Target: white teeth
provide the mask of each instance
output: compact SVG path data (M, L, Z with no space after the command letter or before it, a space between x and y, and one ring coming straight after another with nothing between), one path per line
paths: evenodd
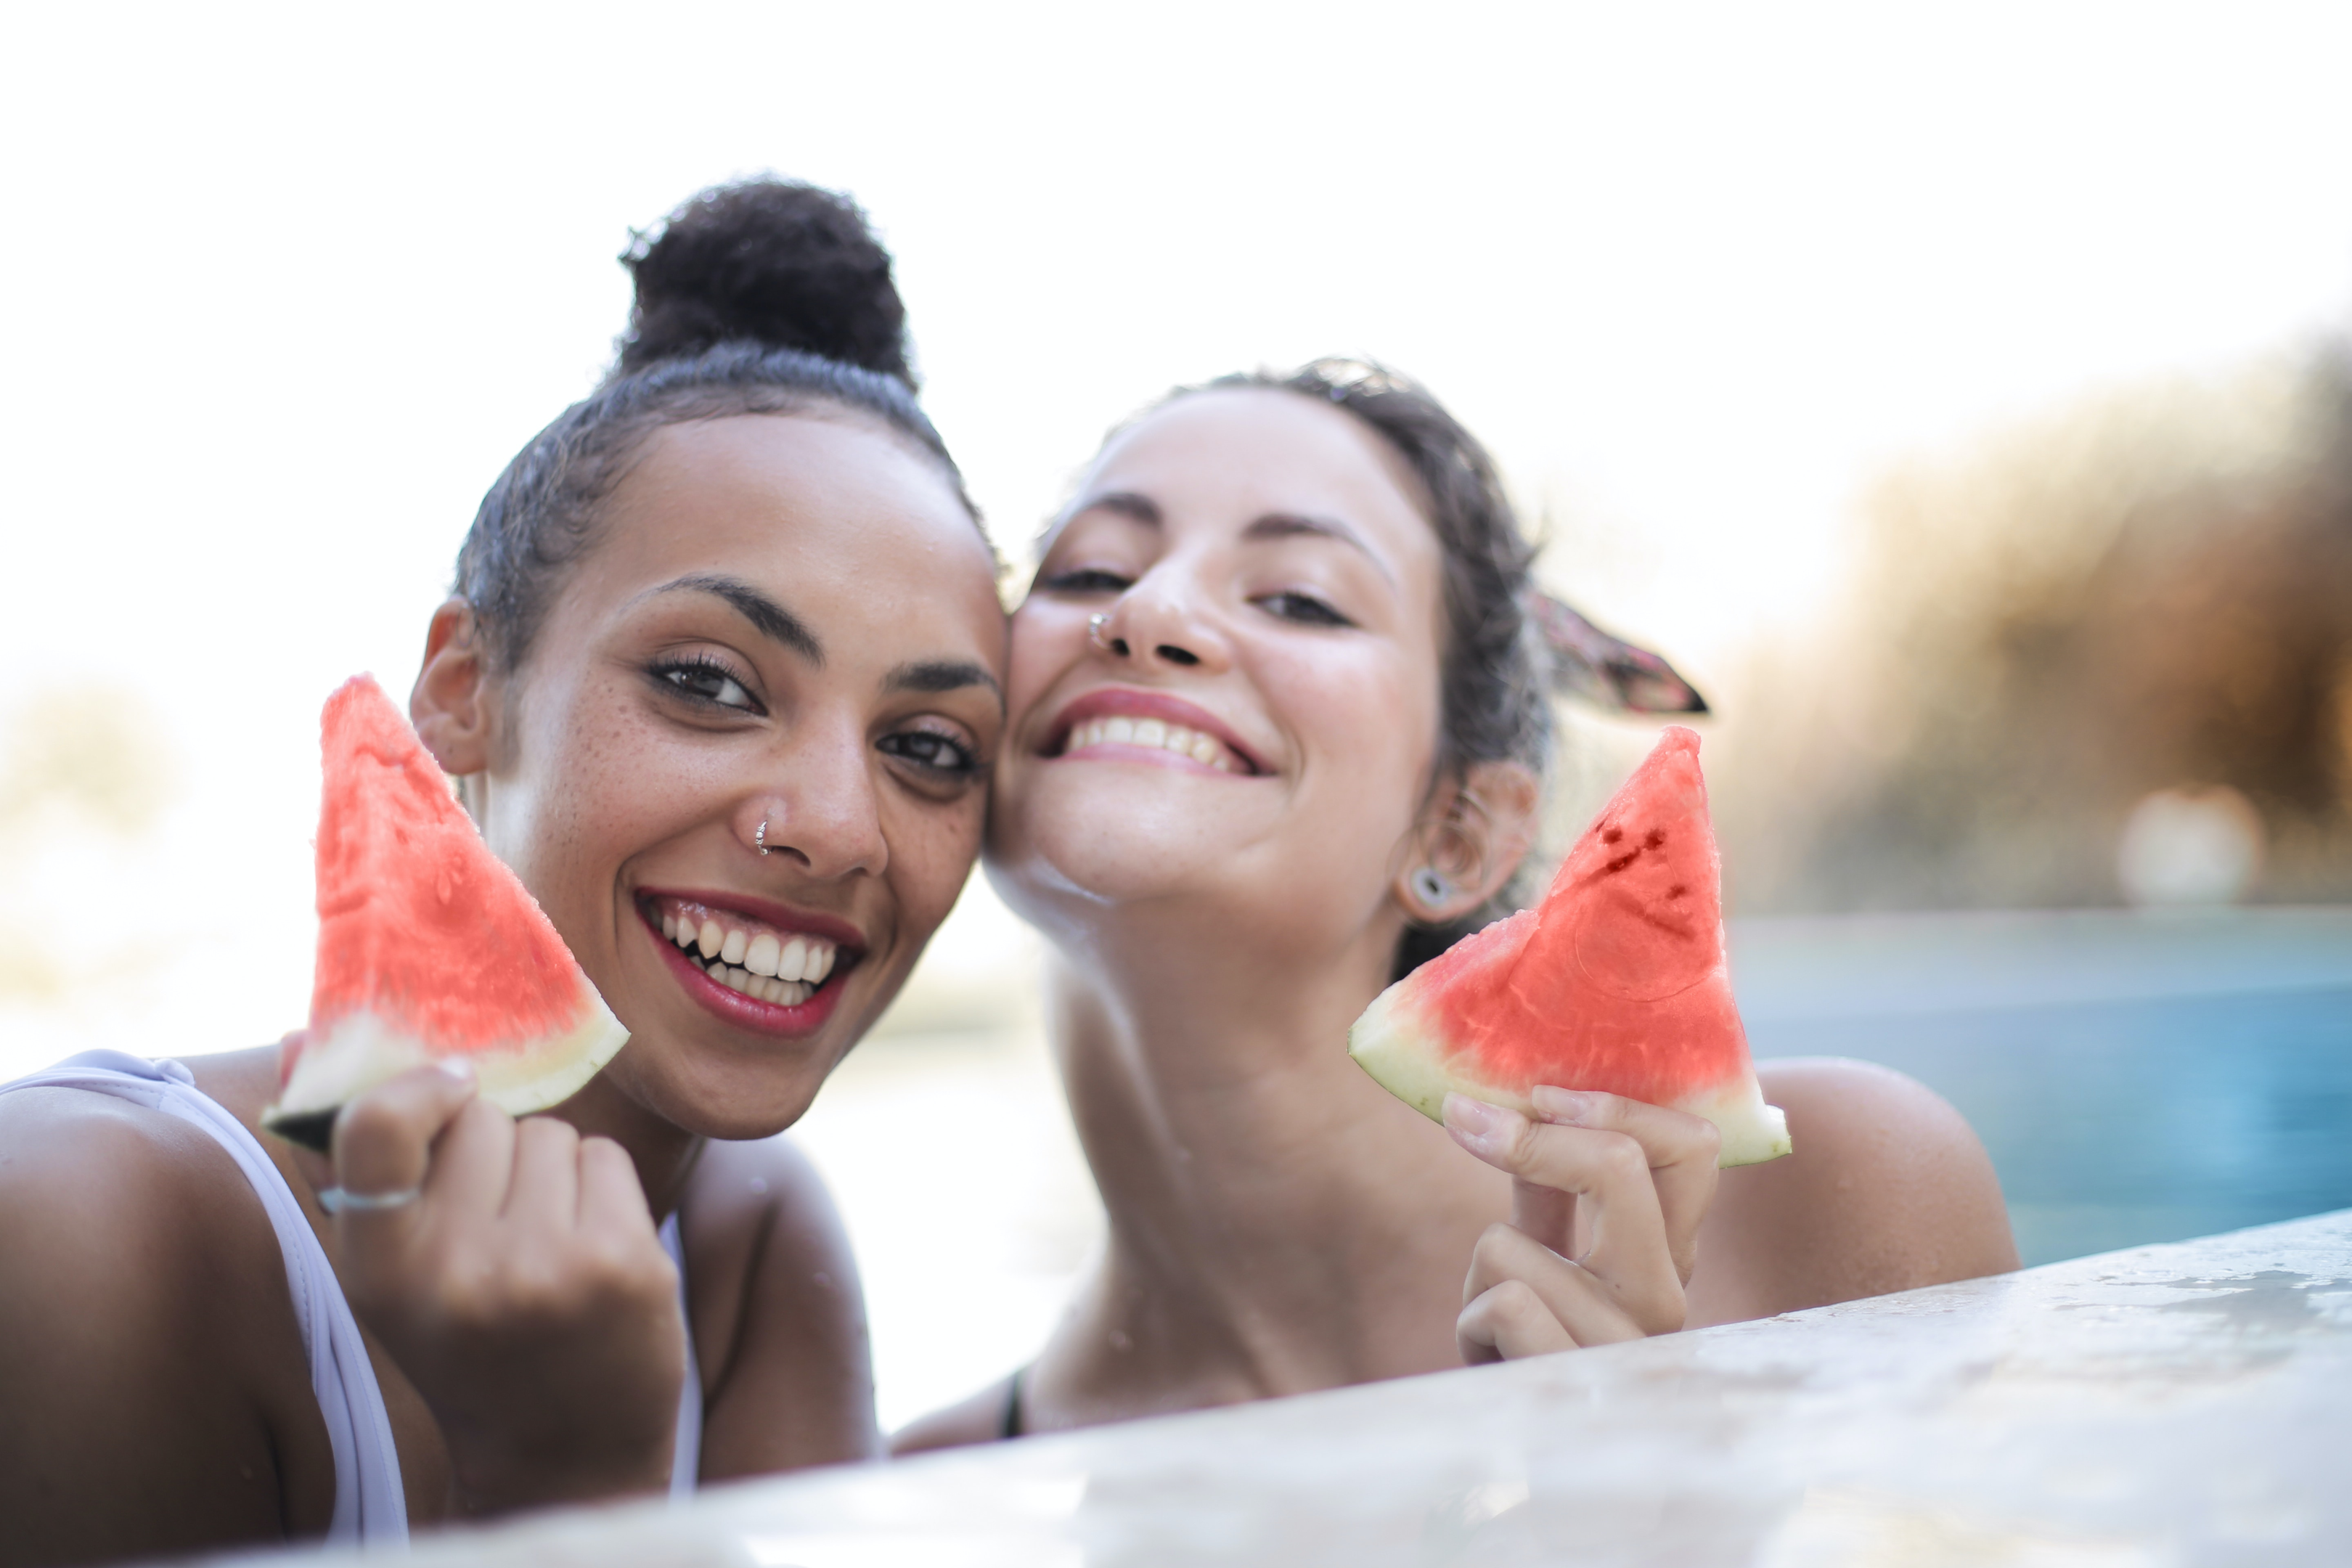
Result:
M1114 717L1096 720L1073 727L1064 747L1065 753L1077 752L1097 744L1127 744L1171 751L1222 772L1234 773L1235 766L1223 746L1211 735L1154 718L1135 719Z
M773 976L777 972L781 950L779 939L772 932L762 932L751 941L742 957L743 965L752 973L761 976Z
M697 965L714 980L740 993L782 1005L801 1005L836 966L838 952L835 943L821 938L722 928L714 917L698 917L688 909L661 914L663 936L702 961Z

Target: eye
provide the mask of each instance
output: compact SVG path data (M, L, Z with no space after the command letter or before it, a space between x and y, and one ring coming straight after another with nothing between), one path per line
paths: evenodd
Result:
M700 657L656 663L650 672L659 687L693 703L759 715L764 710L732 670L713 658Z
M884 753L908 763L940 778L961 780L976 774L980 768L976 752L953 737L935 731L914 730L884 736L876 743Z
M1132 584L1133 579L1105 568L1096 567L1079 567L1042 578L1037 585L1048 592L1071 595L1114 594L1123 592Z
M1278 617L1301 625L1339 627L1352 626L1356 624L1326 601L1306 593L1291 590L1264 595L1253 602Z

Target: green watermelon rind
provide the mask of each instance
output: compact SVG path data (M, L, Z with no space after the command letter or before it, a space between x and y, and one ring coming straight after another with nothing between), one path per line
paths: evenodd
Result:
M1384 1089L1442 1125L1445 1095L1455 1092L1533 1117L1538 1114L1530 1099L1517 1088L1483 1080L1467 1072L1468 1058L1450 1051L1443 1037L1418 1020L1410 1003L1411 976L1382 992L1349 1031L1349 1056ZM1751 1066L1743 1072L1677 1100L1666 1108L1697 1115L1716 1125L1721 1137L1717 1166L1725 1168L1765 1163L1793 1152L1783 1111L1764 1102ZM1552 1087L1575 1089L1584 1086L1564 1081Z
M403 1072L445 1060L465 1060L474 1068L482 1098L516 1117L548 1109L576 1094L627 1043L628 1032L583 976L580 985L582 1003L570 1027L526 1047L472 1047L461 1051L436 1050L415 1033L369 1008L353 1009L316 1030L303 1044L269 1118L285 1121L331 1111Z

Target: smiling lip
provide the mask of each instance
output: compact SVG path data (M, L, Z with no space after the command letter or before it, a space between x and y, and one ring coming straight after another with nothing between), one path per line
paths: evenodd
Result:
M669 898L718 910L732 910L782 931L794 931L824 938L842 948L845 965L855 956L863 956L866 946L864 934L856 926L840 919L802 911L771 900L743 894L674 888L639 888L635 895L642 911L646 900Z
M1114 687L1094 689L1074 700L1056 717L1040 751L1046 757L1060 756L1073 729L1093 719L1111 717L1152 718L1212 736L1242 763L1248 774L1260 774L1268 771L1257 755L1239 741L1227 725L1200 706L1168 694L1129 688Z
M845 989L846 975L865 956L864 934L847 921L797 910L768 900L733 894L675 889L639 889L636 900L640 921L662 953L662 961L688 996L705 1010L730 1026L774 1037L804 1037L823 1029ZM712 978L661 932L659 905L666 899L699 905L714 912L733 912L778 931L820 937L835 944L837 955L830 973L800 1004L785 1005L745 994Z

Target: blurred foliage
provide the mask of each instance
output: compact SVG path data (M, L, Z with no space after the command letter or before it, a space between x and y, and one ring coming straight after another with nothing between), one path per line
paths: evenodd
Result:
M2256 898L2290 902L2352 900L2352 354L2335 347L2210 381L2138 388L2101 398L1943 464L1915 464L1889 476L1869 498L1846 601L1800 645L1771 655L1747 697L1736 742L1740 787L1718 802L1739 907L1756 910L2080 905L2116 901L2116 850L2126 814L2152 790L2229 784L2255 804L2271 846Z
M131 837L153 826L171 793L174 761L160 736L154 715L142 700L126 691L102 688L72 688L38 692L10 716L0 734L0 837L53 828L57 814L68 813L106 832Z
M0 1000L49 1002L67 994L71 977L38 933L55 931L54 887L42 893L44 862L89 838L132 841L151 831L177 792L177 763L152 708L136 694L111 687L79 686L39 690L0 721Z

